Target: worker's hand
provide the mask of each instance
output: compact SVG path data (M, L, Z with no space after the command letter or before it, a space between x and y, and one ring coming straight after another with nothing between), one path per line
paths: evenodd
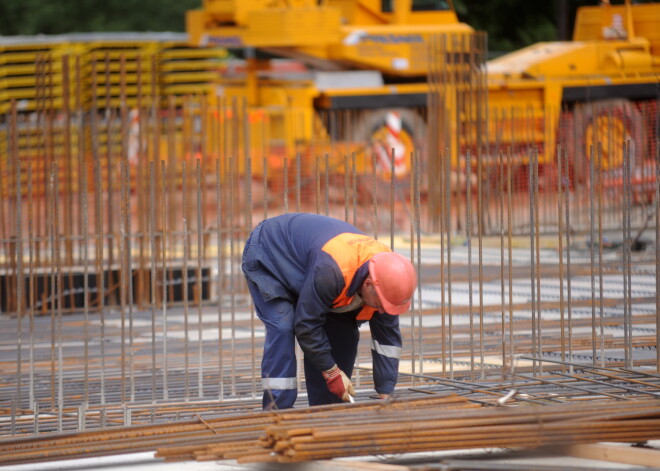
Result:
M392 396L389 394L387 394L379 393L379 399L384 400L390 399Z
M356 395L352 384L350 380L342 370L335 364L331 369L321 372L327 384L330 391L345 402L351 401L349 395Z

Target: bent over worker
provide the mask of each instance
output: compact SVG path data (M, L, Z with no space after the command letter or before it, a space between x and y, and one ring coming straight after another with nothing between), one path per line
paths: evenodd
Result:
M414 267L410 261L346 222L315 214L293 213L266 219L257 226L248 238L243 254L242 267L258 316L267 328L261 367L264 409L292 407L297 397L295 342L296 338L304 354L304 368L309 404L316 405L347 401L355 393L350 379L357 352L360 323L369 322L372 340L372 354L375 388L380 397L386 397L392 393L397 382L399 361L402 344L398 316L409 309L417 281Z

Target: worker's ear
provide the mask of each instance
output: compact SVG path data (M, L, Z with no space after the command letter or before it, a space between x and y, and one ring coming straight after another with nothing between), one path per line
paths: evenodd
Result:
M373 279L372 281L371 276L368 276L363 283L363 286L373 286Z

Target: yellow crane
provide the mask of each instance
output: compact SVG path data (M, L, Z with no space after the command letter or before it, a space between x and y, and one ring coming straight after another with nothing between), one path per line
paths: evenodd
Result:
M297 143L312 143L327 135L330 139L367 142L380 157L385 170L389 172L387 153L394 148L399 158L406 158L410 151L430 145L432 154L450 147L454 161L470 147L475 154L496 155L496 148L510 147L521 161L525 161L530 144L537 144L540 163L553 161L559 140L569 146L572 155L588 155L596 141L602 146L601 166L605 169L620 167L623 157L621 142L631 139L636 160L653 154L658 125L657 116L642 109L640 103L660 97L660 3L633 4L628 0L618 6L602 0L599 5L578 8L573 40L538 43L487 62L483 98L487 99L488 113L481 113L461 95L463 73L450 73L453 91L442 94L435 103L437 118L431 120L430 103L439 83L447 84L446 69L474 50L474 44L455 54L433 49L434 38L447 33L459 43L475 33L470 26L459 21L450 0L203 0L202 9L187 12L187 31L192 44L222 46L242 53L241 62L229 62L219 79L214 98L227 101L237 97L270 114L269 133L272 142L280 141L290 156ZM408 168L395 162L395 174L406 175ZM487 125L472 125L487 116ZM485 57L484 47L478 43L479 53ZM573 169L576 175L585 170Z
M386 173L391 172L390 149L396 148L395 174L401 176L408 173L408 155L412 150L423 146L426 123L425 111L428 104L429 44L438 34L469 35L474 29L459 21L451 0L203 0L202 8L187 13L187 31L193 44L221 46L241 53L241 61L235 64L230 61L221 75L215 98L226 103L235 98L245 100L249 107L265 110L269 115L270 142L280 140L290 156L298 143L314 143L327 135L331 140L371 142Z

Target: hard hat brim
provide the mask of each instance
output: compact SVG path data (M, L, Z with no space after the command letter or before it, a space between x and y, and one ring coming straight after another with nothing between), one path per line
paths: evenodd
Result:
M388 302L382 294L380 289L376 285L375 289L382 306L386 313L392 315L398 315L403 314L409 310L411 305L411 300L401 305L396 305Z

